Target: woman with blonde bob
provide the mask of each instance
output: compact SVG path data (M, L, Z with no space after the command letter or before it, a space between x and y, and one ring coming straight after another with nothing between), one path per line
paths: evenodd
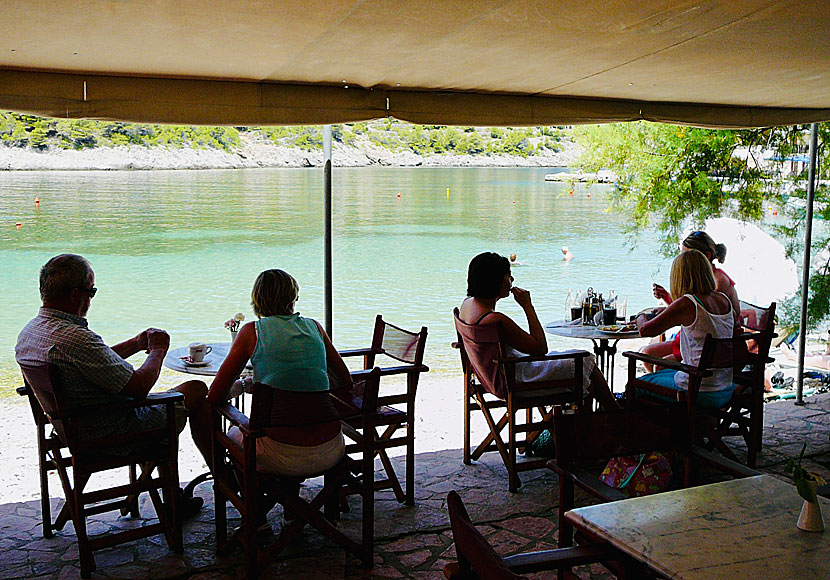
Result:
M731 301L725 294L716 290L716 284L712 268L707 256L697 250L689 250L682 253L673 261L670 276L672 296L678 297L650 321L644 312L635 319L642 337L656 336L675 326L681 326L680 337L681 360L685 364L694 366L698 364L706 335L710 334L716 338L732 337L735 319ZM731 369L715 369L712 376L703 379L697 402L702 406L720 408L730 400L733 390ZM688 390L689 376L686 372L664 369L644 375L640 379L678 390Z
M253 364L253 381L274 388L272 417L277 416L279 425L266 430L267 437L257 439L257 462L259 471L300 478L316 475L337 464L344 457L345 449L339 418L328 395L330 375L339 387L351 387L351 378L347 367L319 323L294 311L300 288L295 279L284 270L272 269L263 272L256 278L251 295L251 303L258 320L244 325L209 389L208 400L216 405L227 400L242 386L238 379L248 360ZM228 436L242 444L242 434L233 427Z

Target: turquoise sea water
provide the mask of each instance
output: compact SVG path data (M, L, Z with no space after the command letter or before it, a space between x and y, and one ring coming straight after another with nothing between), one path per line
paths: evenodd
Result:
M295 275L301 287L298 311L323 321L323 175L321 169L263 169L247 170L120 172L0 172L0 365L0 393L20 385L13 352L17 334L39 307L37 280L39 267L50 257L61 252L81 253L92 262L99 290L88 315L90 326L112 344L129 337L150 325L168 329L175 347L197 340L220 341L229 339L222 323L239 310L252 319L249 294L253 280L262 269L280 267ZM435 373L460 374L457 354L449 347L454 337L451 312L464 296L467 263L478 251L517 252L520 264L514 268L515 284L530 290L542 322L563 317L568 288L613 290L629 299L629 313L654 304L651 281L667 282L669 263L657 254L658 240L645 236L632 252L618 216L607 212L607 186L579 186L570 198L567 185L543 182L548 169L335 168L334 175L334 342L340 349L368 346L375 314L406 328L430 327L426 361ZM521 318L521 310L509 299L499 304L502 311ZM567 244L576 257L570 264L563 264L560 247ZM551 337L551 346L568 345Z

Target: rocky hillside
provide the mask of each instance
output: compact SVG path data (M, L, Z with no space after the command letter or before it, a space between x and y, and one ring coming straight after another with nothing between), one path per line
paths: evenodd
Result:
M185 169L320 166L323 160L321 127L209 127L154 125L48 119L10 113L0 113L0 170L79 169ZM475 128L412 125L387 119L369 122L333 126L333 162L335 166L387 165L392 166L564 166L574 164L581 151L570 140L568 130L554 127L515 128Z

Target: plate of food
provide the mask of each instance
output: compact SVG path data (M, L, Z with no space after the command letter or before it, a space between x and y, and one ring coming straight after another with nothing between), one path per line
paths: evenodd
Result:
M634 334L639 333L635 322L631 322L626 324L600 325L597 327L599 331L606 333L619 335Z

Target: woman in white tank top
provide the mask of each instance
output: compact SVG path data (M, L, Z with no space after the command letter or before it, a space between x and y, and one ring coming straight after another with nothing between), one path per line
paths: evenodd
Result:
M671 272L671 294L682 298L674 301L650 321L643 313L636 320L642 337L655 336L675 326L681 326L680 349L683 363L694 366L698 364L706 335L711 333L714 338L727 338L733 335L735 313L727 296L715 290L715 281L711 265L706 256L696 250L690 250L679 255L673 262ZM733 389L731 369L717 369L712 376L703 380L698 397L698 404L705 407L722 407L730 400ZM688 390L689 376L686 372L664 369L639 377L644 380L663 386L680 390Z

